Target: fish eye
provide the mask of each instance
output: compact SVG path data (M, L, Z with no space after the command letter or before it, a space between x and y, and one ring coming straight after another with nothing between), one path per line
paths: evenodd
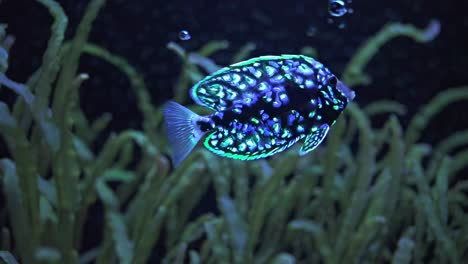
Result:
M333 77L328 78L327 83L328 84L334 87L336 86L338 81L336 77L335 76L331 76Z

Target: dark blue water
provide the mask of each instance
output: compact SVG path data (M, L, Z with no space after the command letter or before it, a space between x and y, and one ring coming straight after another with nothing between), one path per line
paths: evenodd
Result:
M468 83L468 37L468 18L465 13L467 1L368 1L355 1L350 5L354 11L329 24L328 1L237 1L154 1L150 0L128 1L108 1L97 19L91 35L91 41L127 58L143 75L151 90L153 103L160 104L172 97L171 91L180 71L180 59L165 47L169 41L176 41L189 51L195 50L210 40L227 40L230 44L229 49L217 53L212 57L220 66L229 64L234 53L247 42L254 42L257 48L251 56L271 54L298 53L303 46L312 46L318 50L318 59L335 72L340 72L357 47L366 39L374 34L386 23L392 21L411 23L424 28L431 19L438 18L442 27L441 33L434 41L424 44L419 44L407 38L399 38L386 45L371 62L366 70L373 78L373 84L357 88L358 96L355 100L363 105L378 99L394 99L408 106L411 113L441 90ZM3 0L0 9L0 21L9 25L9 30L17 39L11 54L9 76L23 82L39 64L48 37L51 20L47 11L37 2L22 0ZM139 128L141 123L134 96L128 86L127 78L99 59L83 57L82 71L90 72L92 78L82 87L83 106L88 115L97 116L108 110L120 118L112 123L116 131L130 127ZM438 130L436 135L428 135L430 140L442 137L467 120L456 109L461 104L443 114L450 116L450 120L442 119L433 128ZM60 1L69 17L71 27L67 32L71 37L88 1L69 1ZM189 41L181 41L178 37L180 30L187 30L192 37ZM339 23L344 23L345 28L340 28Z
M374 79L370 85L356 87L356 100L361 106L380 99L396 100L408 106L410 118L419 107L439 92L447 88L468 84L468 30L467 1L402 0L394 1L390 0L384 1L356 0L352 3L353 13L344 15L333 23L329 23L328 0L251 1L143 0L133 1L115 0L107 3L95 23L90 40L125 58L140 71L150 89L152 102L156 105L162 104L173 96L172 89L179 75L181 63L178 57L165 47L168 42L174 41L190 52L211 40L227 40L230 44L229 48L215 54L212 58L220 65L229 65L234 53L247 42L255 43L256 49L251 56L298 53L303 46L310 46L318 50L318 60L325 64L334 72L341 72L349 59L361 43L374 34L386 23L391 21L409 23L424 28L432 18L441 22L441 33L433 42L419 44L407 38L395 39L383 47L365 70ZM81 87L81 106L91 118L99 116L104 112L111 112L114 117L109 131L118 131L130 128L140 129L142 118L137 109L135 97L125 76L101 60L84 55L80 70L89 73L92 78ZM8 24L8 32L16 37L16 42L10 53L9 77L23 83L39 65L50 33L51 18L43 6L31 0L2 0L0 4L0 23ZM430 125L423 136L424 140L431 142L442 139L454 131L467 127L466 102L457 104L441 113ZM66 36L72 36L88 1L67 0L60 1L69 17L70 26ZM179 37L180 30L187 30L192 38L182 41ZM2 89L0 97L13 97ZM88 243L95 243L98 238L94 238Z

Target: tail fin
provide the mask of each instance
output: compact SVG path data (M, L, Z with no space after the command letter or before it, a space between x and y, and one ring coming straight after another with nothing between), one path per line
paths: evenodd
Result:
M172 151L174 166L178 166L188 155L202 137L204 133L200 131L195 122L200 118L200 116L183 106L175 102L171 101L165 105L163 112L165 117L165 121L167 136L169 141L169 145Z

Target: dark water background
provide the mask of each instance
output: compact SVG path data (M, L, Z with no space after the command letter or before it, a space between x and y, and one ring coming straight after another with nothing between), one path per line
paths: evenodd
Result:
M142 73L150 90L154 104L160 104L171 98L173 87L180 71L179 57L165 47L169 41L176 41L188 50L195 50L210 40L228 40L231 47L214 55L214 60L221 66L229 64L234 53L247 42L254 42L257 47L252 56L272 54L298 53L303 46L312 46L318 50L318 59L335 73L339 74L353 53L364 40L378 31L386 22L393 21L409 23L424 28L432 18L439 19L442 29L441 34L432 42L423 45L406 38L396 38L383 47L366 69L374 80L371 85L358 87L356 101L361 105L380 99L394 99L408 106L410 116L439 91L450 87L468 84L468 1L389 0L385 1L354 0L351 6L355 13L344 15L345 29L340 29L336 23L328 24L327 0L252 1L176 0L166 1L156 0L114 0L107 3L95 22L90 40L124 57ZM18 81L25 81L39 64L50 32L51 17L43 6L31 0L3 0L0 6L0 22L9 24L9 31L17 40L11 52L9 76ZM91 78L82 88L82 106L91 117L98 116L104 112L112 112L114 119L111 124L114 130L141 127L141 117L138 112L134 95L125 76L101 60L83 56L81 70L90 74ZM437 121L432 123L424 139L431 141L442 138L454 130L468 126L468 117L463 112L464 104L460 103L442 113ZM69 17L68 37L73 34L89 0L61 0L61 4ZM178 31L186 29L193 37L187 41L178 40ZM306 33L312 26L316 32L313 37Z
M335 24L328 23L327 0L222 1L145 0L109 1L96 20L89 40L127 59L143 75L151 93L153 104L161 104L171 98L173 88L181 69L180 59L165 46L170 41L175 41L189 51L195 50L210 40L228 40L231 47L216 54L213 58L221 66L229 64L234 53L247 42L254 42L257 48L252 55L297 54L303 46L312 46L318 50L318 59L338 75L358 46L367 38L373 35L386 23L392 21L410 23L424 28L432 18L441 22L441 34L432 42L420 44L406 38L398 38L385 45L365 70L374 79L370 85L356 87L357 93L356 101L362 106L379 99L397 100L409 108L408 116L400 118L405 124L421 105L427 102L438 92L448 88L468 84L468 1L398 0L375 1L353 0L352 7L355 13L344 16L345 28L341 29ZM141 117L137 109L135 97L126 77L113 67L98 59L84 56L79 70L90 74L91 78L81 87L82 107L92 120L106 111L114 114L110 130L117 131L130 128L141 129ZM39 65L49 36L52 19L44 7L33 0L0 0L0 22L8 24L8 32L16 37L16 42L10 53L9 78L23 83ZM468 127L467 103L463 101L444 111L429 125L422 139L433 143L458 130ZM88 1L80 0L59 1L69 17L68 37L72 36ZM188 30L193 38L187 41L178 40L179 30ZM0 97L11 101L14 96L2 88ZM306 34L312 26L315 30L315 35ZM95 244L96 237L88 242Z

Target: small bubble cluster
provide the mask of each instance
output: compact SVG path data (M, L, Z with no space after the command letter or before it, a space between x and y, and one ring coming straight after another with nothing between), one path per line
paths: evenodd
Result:
M329 0L329 4L328 8L329 14L335 17L340 17L348 13L348 10L346 2L341 0Z
M178 36L180 40L185 40L183 41L191 39L191 37L190 33L186 30L181 30L178 35Z

